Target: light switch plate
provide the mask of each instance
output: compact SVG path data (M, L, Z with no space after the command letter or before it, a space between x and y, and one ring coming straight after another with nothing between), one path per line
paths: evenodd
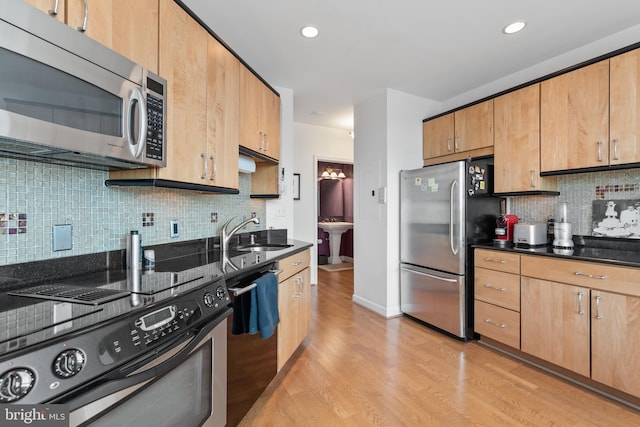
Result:
M170 233L170 237L173 238L179 237L179 221L177 220L171 220L170 222L171 226Z
M63 251L72 249L72 225L68 224L62 225L53 225L52 251Z

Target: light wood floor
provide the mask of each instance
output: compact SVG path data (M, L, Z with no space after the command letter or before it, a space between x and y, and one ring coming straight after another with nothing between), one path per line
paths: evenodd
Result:
M640 413L490 350L474 342L463 343L442 335L404 317L386 319L353 303L353 271L329 272L319 271L319 285L312 287L312 331L291 362L283 369L243 420L240 426L527 426L640 426Z

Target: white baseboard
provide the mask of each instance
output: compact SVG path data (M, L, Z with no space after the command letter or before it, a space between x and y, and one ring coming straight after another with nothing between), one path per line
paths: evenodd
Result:
M357 304L374 312L386 318L391 318L401 316L402 314L399 307L392 309L387 308L371 301L367 299L360 297L354 294L352 297L352 301Z

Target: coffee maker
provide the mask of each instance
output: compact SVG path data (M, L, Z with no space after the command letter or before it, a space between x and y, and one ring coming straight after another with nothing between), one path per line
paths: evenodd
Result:
M497 237L494 241L498 246L507 246L513 239L514 225L518 223L518 217L513 214L501 214L497 219L495 232Z
M562 202L558 204L557 213L557 218L554 224L554 236L553 247L556 249L565 249L572 250L574 246L572 230L572 224L568 222L569 208L567 202Z

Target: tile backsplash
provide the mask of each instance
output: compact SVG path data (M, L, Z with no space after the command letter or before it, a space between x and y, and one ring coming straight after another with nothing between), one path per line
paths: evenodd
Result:
M558 176L558 186L559 196L519 196L510 198L510 213L515 213L519 218L520 222L546 222L549 217L555 217L558 202L567 202L569 206L569 215L570 221L573 225L573 233L579 235L592 235L592 213L594 200L617 200L640 199L640 169L602 171Z
M222 224L233 217L249 217L254 213L265 222L266 202L260 199L250 199L251 176L240 173L239 195L205 194L191 191L154 188L106 187L103 182L109 177L107 172L4 158L0 158L0 212L7 216L6 224L7 233L0 233L0 265L79 255L125 248L125 236L129 230L136 229L142 234L143 245L151 245L216 236ZM72 250L57 252L52 252L52 225L72 224ZM8 229L13 228L8 216L16 214L29 219L22 232L9 234ZM179 220L179 238L170 238L171 220ZM263 228L252 224L246 229Z

